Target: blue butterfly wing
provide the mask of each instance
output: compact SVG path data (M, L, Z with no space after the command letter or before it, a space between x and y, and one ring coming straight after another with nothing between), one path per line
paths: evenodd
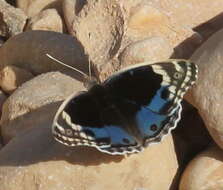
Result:
M183 96L190 86L192 86L197 77L197 69L196 65L188 61L182 60L171 60L166 62L151 64L152 65L145 64L137 65L126 69L112 76L105 81L103 85L107 88L108 92L111 96L116 97L131 104L139 105L138 111L134 114L135 123L134 127L139 131L134 130L132 134L142 139L141 143L144 148L151 143L160 141L164 135L168 134L171 130L175 128L180 118L182 108L181 103Z
M197 77L197 69L196 65L188 61L184 60L169 60L169 61L151 64L146 64L135 65L113 75L105 81L103 85L107 88L109 92L112 96L121 98L145 107L149 108L150 110L159 114L167 115L172 113L178 106L182 100L183 96L190 86L192 86L195 81Z
M67 99L58 110L53 123L53 135L58 141L69 146L77 146L82 145L95 147L101 151L111 154L123 154L127 153L138 152L151 143L160 141L165 134L168 134L171 129L175 128L177 123L180 119L181 107L180 103L186 90L193 84L197 76L197 68L193 63L182 60L172 60L165 63L143 64L132 67L113 75L100 85L96 85L87 92L78 95L74 95Z
M55 139L65 145L70 146L90 146L95 147L101 151L111 154L122 154L135 152L139 152L141 148L135 138L125 130L123 123L122 117L113 106L106 105L107 103L103 101L103 96L100 92L101 90L96 87L88 92L85 92L79 95L73 95L64 102L59 109L55 117L52 130Z
M148 109L149 108L142 107L140 111L138 112L137 113L135 117L136 121L136 125L139 130L143 140L143 146L146 147L150 144L159 142L162 140L163 136L167 135L171 130L175 128L177 124L180 119L180 116L182 108L180 104L171 115L161 115L154 112Z

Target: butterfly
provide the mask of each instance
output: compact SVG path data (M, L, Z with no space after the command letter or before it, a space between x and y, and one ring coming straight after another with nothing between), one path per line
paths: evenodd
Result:
M146 62L128 67L110 76L103 83L96 83L90 87L87 91L72 95L64 101L58 110L54 119L52 127L52 132L55 139L61 143L70 146L89 146L97 148L99 151L114 155L120 155L139 152L152 143L159 143L165 135L169 134L170 131L175 128L180 119L182 109L181 102L186 91L193 85L197 78L198 69L196 65L190 61L184 60L175 60L168 60L163 62L151 63Z

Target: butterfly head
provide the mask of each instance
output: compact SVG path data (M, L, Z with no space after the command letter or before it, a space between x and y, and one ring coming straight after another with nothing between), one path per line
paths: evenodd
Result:
M91 76L92 77L85 77L83 83L85 88L89 90L90 89L94 86L98 84L99 82L96 78Z

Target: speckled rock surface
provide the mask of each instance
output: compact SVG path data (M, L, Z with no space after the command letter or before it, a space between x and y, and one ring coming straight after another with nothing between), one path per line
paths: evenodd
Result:
M2 107L7 98L6 94L1 90L0 91L0 113L2 113ZM1 138L0 137L0 139L1 139Z
M122 38L124 31L124 20L121 9L118 2L116 0L90 1L86 3L80 1L72 0L65 0L63 3L63 7L65 20L67 24L68 31L74 36L82 43L85 50L89 55L94 64L102 64L106 63L110 59L114 57L118 51L120 47Z
M221 149L215 146L213 146L195 157L189 164L183 174L181 181L179 190L196 190L200 189L205 190L218 190L223 189L223 180L222 182L223 176L223 153Z
M84 52L82 45L74 38L68 35L49 31L28 31L9 39L1 48L0 53L0 67L7 65L14 65L27 70L34 74L38 74L46 72L59 70L64 73L73 75L74 71L61 65L57 63L53 60L46 56L46 54L49 54L55 58L84 72L88 73L88 60ZM75 73L76 78L83 78L83 76L79 76L78 73ZM13 54L10 52L14 52Z
M130 65L139 63L147 61L155 62L162 61L167 59L173 54L173 50L168 42L164 39L160 37L152 37L141 41L137 41L137 42L131 44L124 49L120 57L121 61L121 67L125 67Z
M41 12L34 16L30 19L27 25L26 30L44 30L48 31L63 32L63 22L61 17L58 13L56 9L48 9L41 11Z
M31 0L33 1L27 0L27 2L24 2L24 0L17 0L17 4L22 8L29 18L30 18L36 15L43 10L49 8L56 8L60 13L61 11L61 6L62 0Z
M0 71L6 66L19 68L29 72L36 77L25 83L12 94L6 101L3 97L4 106L2 111L0 143L3 135L4 145L0 152L0 190L28 190L36 189L47 190L51 189L80 190L86 189L95 190L113 189L134 190L175 190L179 189L180 178L183 171L180 188L187 188L179 190L197 190L201 187L205 190L222 189L221 149L211 148L197 156L200 151L205 150L213 140L222 148L222 100L222 60L221 50L222 32L213 34L223 28L223 1L195 0L106 0L16 0L16 6L20 8L25 12L32 24L24 25L24 19L18 18L13 19L13 10L21 11L10 6L10 10L5 9L10 15L3 18L0 40ZM84 79L78 72L67 68L46 57L47 53L64 63L88 74L89 64L97 77L103 81L111 74L123 67L145 61L152 62L170 58L180 58L189 59L193 53L192 60L199 65L199 78L197 84L188 95L187 100L195 106L199 112L194 107L188 108L184 105L182 116L177 128L159 144L147 148L144 152L128 156L113 156L101 153L94 148L82 147L71 148L63 146L54 140L51 133L52 121L60 104L70 93L79 91L84 88L80 82ZM10 30L19 25L19 31L24 31L28 28L32 30L40 29L57 31L61 33L45 31L29 31L8 39L11 35ZM76 80L58 73L49 73L39 76L35 76L49 71L59 71L79 80ZM16 82L10 74L8 80ZM63 30L61 22L60 17L64 21ZM193 54L200 45L199 51ZM16 19L16 24L12 26ZM212 35L214 36L207 40Z
M23 29L26 23L27 16L26 16L22 10L14 8L14 7L7 3L3 0L0 0L0 10L1 14L0 29L0 35L5 37L8 38L15 35L20 33L23 32Z
M26 14L27 12L27 10L30 5L33 1L36 1L34 0L16 0L16 5L17 3L18 8L22 9Z
M223 149L223 123L222 119L223 113L223 109L221 109L221 105L223 105L223 87L222 89L223 83L223 58L222 53L223 45L222 34L223 36L223 31L221 30L210 38L195 52L191 58L191 60L195 62L199 67L199 79L195 86L192 90L192 94L191 101L198 109L201 115L205 122L206 126L216 143Z
M52 73L43 74L25 83L10 96L4 103L2 111L1 124L1 134L5 143L21 132L29 127L34 127L39 125L43 122L48 118L53 117L55 114L56 109L54 107L58 108L58 104L71 94L78 91L83 90L83 85L78 81L69 77L58 72L50 72Z
M25 82L29 80L34 77L31 73L23 69L10 65L12 66L6 66L0 70L0 86L3 91L10 94L11 93L17 88Z

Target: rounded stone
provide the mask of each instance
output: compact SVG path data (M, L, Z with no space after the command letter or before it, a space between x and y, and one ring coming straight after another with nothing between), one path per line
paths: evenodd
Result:
M152 37L144 40L138 41L134 43L131 44L125 48L120 57L121 59L121 66L123 67L128 66L134 64L141 63L147 61L152 62L156 62L165 60L169 58L173 52L173 50L168 42L164 38L158 37Z
M30 0L28 0L26 1L30 1L25 4L27 5L24 4L26 3L22 2L24 0L16 0L22 3L18 3L24 10L28 16L30 18L36 15L42 11L43 10L47 8L54 8L58 10L60 14L61 12L62 14L61 8L62 0L32 0L32 2L31 3Z
M1 70L0 71L0 86L3 91L7 93L11 93L21 85L25 82L29 80L34 77L31 73L23 69L10 65L12 66L6 66Z
M173 180L177 172L178 166L177 160L171 135L165 138L161 143L148 147L141 153L124 156L116 156L102 153L94 148L86 147L67 147L58 143L53 139L50 128L51 123L47 120L36 128L31 128L24 133L15 138L0 151L0 190L23 190L34 189L41 186L41 189L68 190L72 189L79 190L87 189L90 190L109 190L120 189L124 190L135 189L147 189L166 190L173 186ZM162 181L156 179L162 179Z
M218 190L223 189L223 180L222 182L223 176L223 153L221 149L215 146L213 146L208 149L195 157L189 164L183 174L181 180L179 188L179 190L196 190L200 189L205 190Z
M95 65L99 65L107 63L109 59L113 58L119 50L124 32L124 20L121 9L118 2L114 0L92 1L88 1L86 4L84 1L72 0L63 0L63 8L65 20L69 33L76 37L81 43L85 49L91 60Z
M44 10L39 13L31 18L28 23L26 28L26 32L28 30L40 30L53 31L62 33L63 31L63 22L61 17L58 13L56 9L48 9Z
M192 61L198 65L199 69L198 75L198 79L195 85L192 89L191 98L190 96L190 101L194 106L198 108L200 114L205 122L207 128L213 138L218 145L223 149L223 120L221 119L223 115L223 109L221 109L221 105L223 105L223 71L223 57L222 53L223 47L223 39L222 41L223 29L214 35L210 38L195 52L191 58Z
M1 125L1 134L5 144L14 137L25 130L30 127L34 127L39 125L47 119L51 118L51 122L56 110L63 100L75 92L80 91L84 89L82 83L68 76L62 74L58 72L52 72L40 75L25 83L19 88L4 102L2 110Z
M49 58L46 54L50 54L54 58L83 72L88 73L88 59L86 55L82 46L78 40L69 35L59 33L50 31L27 31L15 36L11 38L1 47L0 52L0 68L9 65L13 65L26 70L34 74L39 74L51 71L59 71L75 77L80 80L83 79L83 75L79 74L71 69L64 66Z
M6 2L7 1L2 0L0 3L1 21L0 34L2 37L9 38L13 36L23 32L25 25L26 25L27 17L22 10L14 7Z

